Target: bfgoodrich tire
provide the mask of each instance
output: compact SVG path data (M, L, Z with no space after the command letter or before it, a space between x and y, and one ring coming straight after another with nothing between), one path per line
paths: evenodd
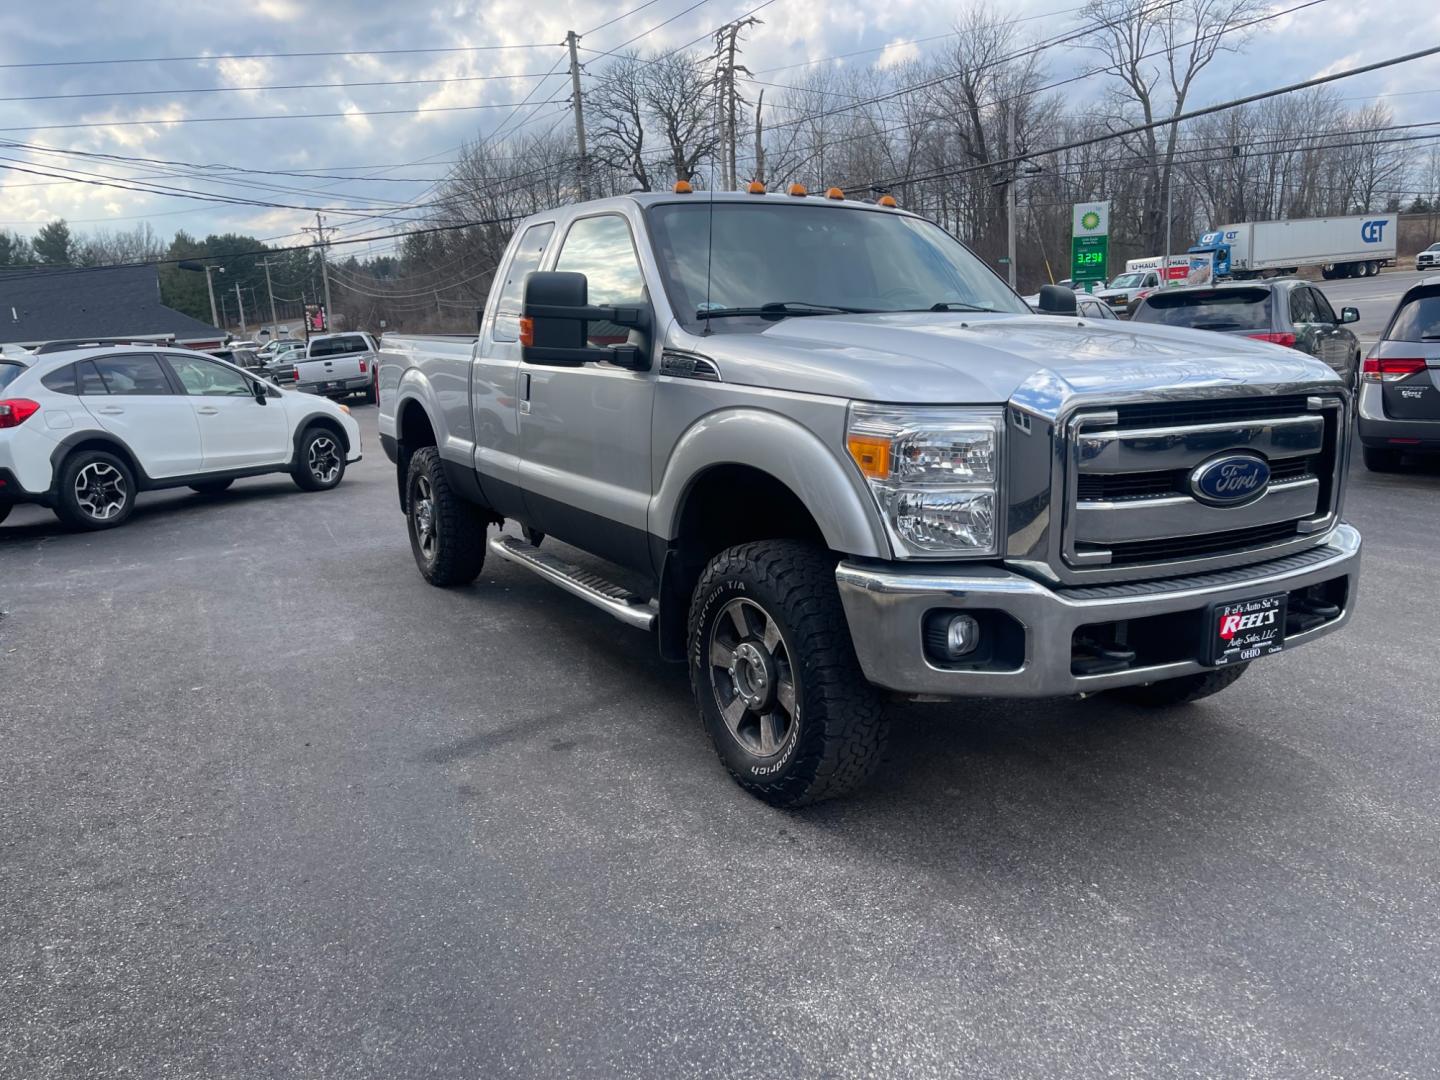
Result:
M344 475L346 463L346 453L343 439L330 428L316 425L306 429L300 440L291 473L296 484L303 490L314 492L331 489L339 484Z
M694 591L689 618L689 662L692 687L703 723L721 759L735 780L752 794L776 806L793 807L845 794L867 780L881 759L887 728L877 693L861 676L835 582L833 559L816 547L791 540L739 544L712 559Z
M63 523L80 529L97 530L112 528L124 523L132 513L136 492L136 483L130 467L117 455L101 450L82 450L71 454L62 466L54 512Z
M435 586L444 587L467 584L473 581L483 569L488 518L480 508L460 497L450 486L436 447L424 447L411 456L406 482L406 505L407 527L416 564L425 580Z
M1152 707L1168 707L1191 703L1221 692L1239 679L1248 668L1248 664L1241 664L1144 685L1120 688L1111 692L1114 696L1135 704Z

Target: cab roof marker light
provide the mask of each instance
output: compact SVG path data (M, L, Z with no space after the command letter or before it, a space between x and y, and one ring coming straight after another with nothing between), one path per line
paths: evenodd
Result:
M683 180L678 180L675 184L673 190L674 194L693 194L693 188L689 181Z
M808 195L808 191L804 185L799 183L792 183L788 190L788 194L795 197L804 197Z
M844 200L845 196L841 188L831 186L826 192L826 198L833 200Z
M896 200L892 195L884 194L877 199L877 205L889 208L897 208L898 204Z
M749 194L756 195L762 195L766 194L766 187L763 182L756 180L749 183L747 190Z

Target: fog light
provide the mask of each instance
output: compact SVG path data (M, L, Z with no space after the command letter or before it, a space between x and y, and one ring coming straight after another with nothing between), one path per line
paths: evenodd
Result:
M979 645L980 631L978 622L970 615L961 614L951 617L946 628L946 651L951 659L957 659L973 651Z

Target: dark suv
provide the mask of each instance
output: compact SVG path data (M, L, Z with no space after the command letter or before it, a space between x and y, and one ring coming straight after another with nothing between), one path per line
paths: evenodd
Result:
M1364 362L1358 409L1357 432L1367 467L1374 471L1392 471L1400 466L1404 452L1440 452L1440 277L1427 279L1411 287L1401 299L1378 343Z
M1352 387L1357 386L1361 352L1357 338L1345 325L1359 320L1358 310L1346 306L1337 317L1326 296L1308 281L1289 279L1237 282L1206 286L1168 288L1145 296L1132 312L1132 321L1195 328L1241 335L1294 348L1323 360Z

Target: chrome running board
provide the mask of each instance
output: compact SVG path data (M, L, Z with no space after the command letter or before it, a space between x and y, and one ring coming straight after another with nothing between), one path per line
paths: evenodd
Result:
M658 618L658 608L654 603L589 571L583 570L529 544L517 537L501 534L489 540L489 549L500 557L527 569L630 626L644 630L653 630Z

